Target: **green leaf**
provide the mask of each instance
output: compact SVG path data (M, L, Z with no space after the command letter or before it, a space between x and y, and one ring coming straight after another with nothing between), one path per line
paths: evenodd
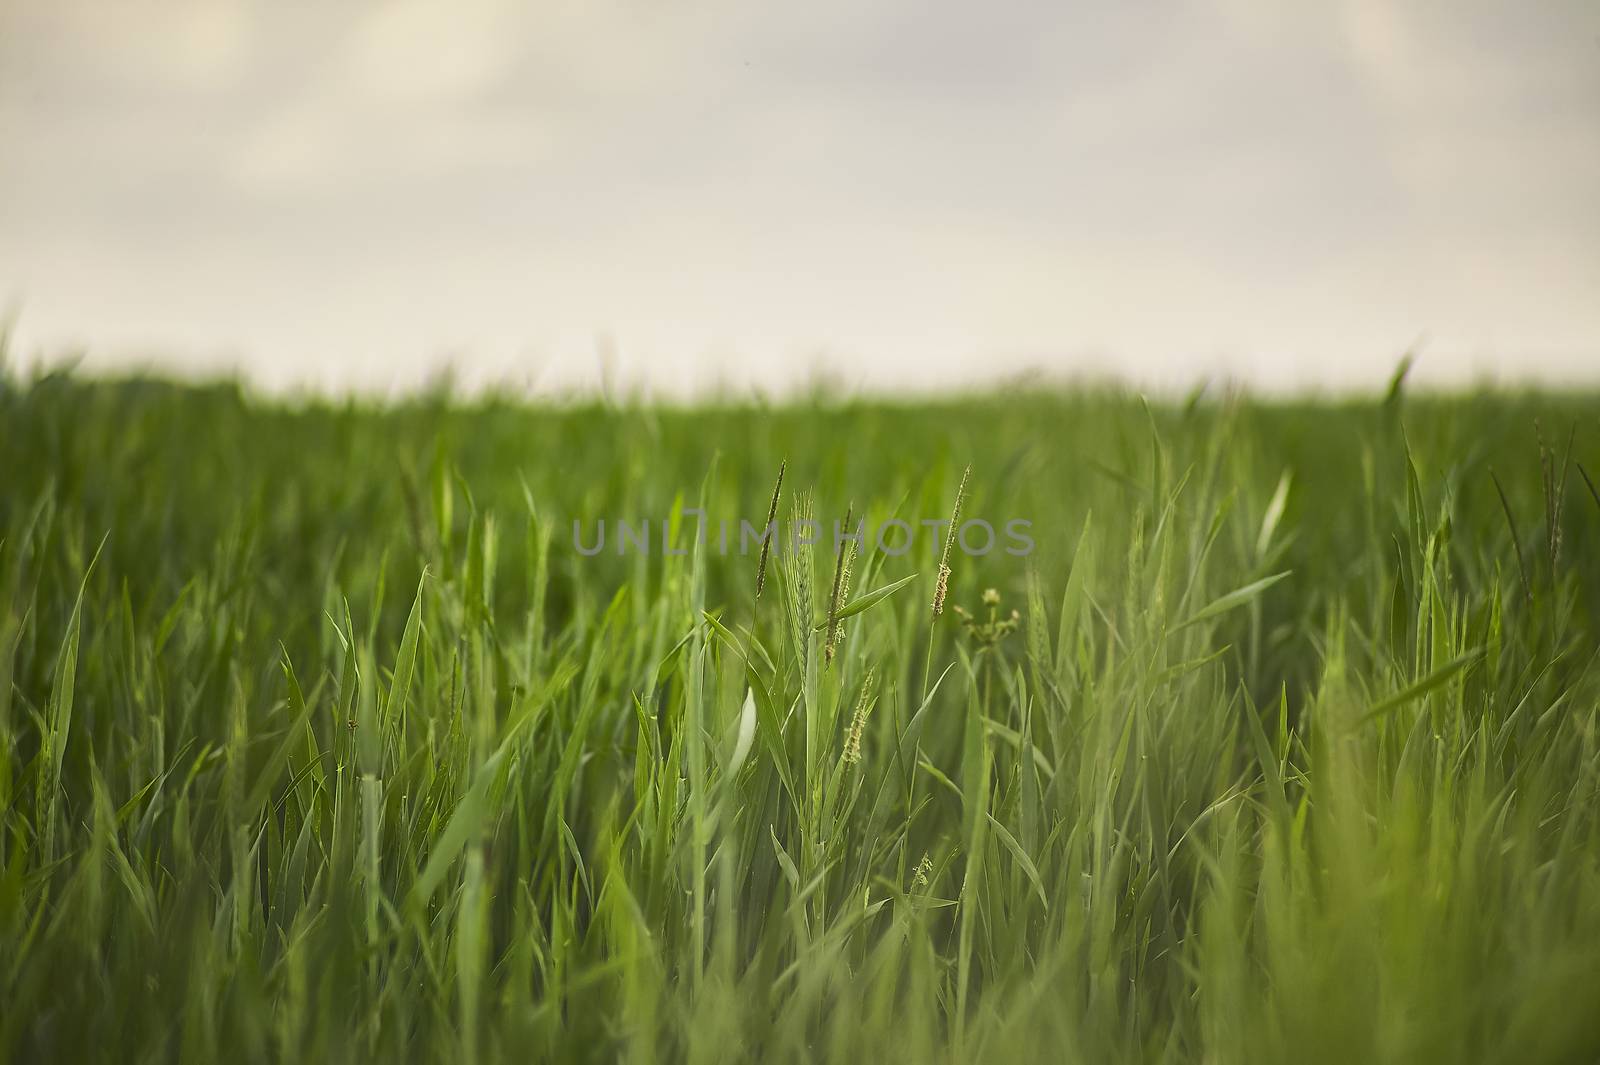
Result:
M1457 673L1483 655L1483 649L1479 648L1464 653L1449 661L1418 681L1372 706L1360 719L1362 723L1397 709L1429 693L1445 684Z
M863 612L915 580L918 575L914 573L906 577L862 595L840 608L835 616L836 620L842 620ZM820 631L828 626L826 620L815 625L813 629Z
M1264 591L1290 575L1291 571L1285 571L1256 581L1228 593L1214 600L1179 625L1180 629L1220 615L1252 601Z
M47 835L51 841L46 852L52 848L58 795L60 790L62 764L73 717L84 598L89 581L109 536L108 532L102 539L83 575L57 659L52 688L47 702L45 748L49 756L40 760L41 777L40 787L45 799L48 821Z
M989 823L996 831L1001 841L1011 853L1034 888L1044 908L1048 912L1049 906L1040 875L1034 863L1010 831L990 814L987 815Z
M385 705L384 721L391 721L395 713L403 711L414 676L421 622L423 586L427 578L426 567L419 582L415 599L409 615L395 663L392 681Z
M488 792L507 750L503 747L486 761L453 812L445 828L436 841L421 872L413 883L407 903L419 911L442 880L449 867L471 837L480 829L488 810Z

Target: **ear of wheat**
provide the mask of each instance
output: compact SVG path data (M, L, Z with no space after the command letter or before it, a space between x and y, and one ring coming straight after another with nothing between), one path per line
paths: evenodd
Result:
M803 675L809 655L808 641L815 615L811 542L801 540L798 530L814 528L812 497L808 491L803 491L793 497L792 506L790 553L786 556L785 573L788 579L789 605L789 620L796 657Z

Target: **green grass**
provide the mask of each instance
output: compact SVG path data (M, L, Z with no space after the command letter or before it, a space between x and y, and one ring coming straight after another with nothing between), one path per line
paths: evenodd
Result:
M985 396L908 406L815 399L775 408L537 407L435 396L388 406L257 403L232 388L11 376L0 384L0 1048L9 1061L813 1061L1575 1062L1600 1058L1600 627L1599 398L1497 395L1278 406L1233 399L1160 407L1110 393ZM786 459L779 516L947 517L969 463L964 515L1032 520L1033 555L950 556L949 609L931 612L942 544L926 534L901 558L868 549L850 568L848 605L830 546L772 557L759 601L754 556L578 554L572 520L658 518L686 505L759 524Z

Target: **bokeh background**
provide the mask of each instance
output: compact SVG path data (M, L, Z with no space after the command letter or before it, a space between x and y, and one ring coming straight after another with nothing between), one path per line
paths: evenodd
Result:
M322 4L252 0L4 0L0 17L0 305L8 310L11 361L76 357L92 371L148 366L199 376L237 372L264 388L413 389L449 366L463 384L702 395L717 388L778 393L819 380L868 391L958 388L1033 373L1055 378L1112 376L1155 389L1231 377L1265 390L1377 389L1410 348L1420 382L1596 384L1600 373L1600 5L1588 0L1277 4L1256 0L964 4L903 0L738 4L723 0Z

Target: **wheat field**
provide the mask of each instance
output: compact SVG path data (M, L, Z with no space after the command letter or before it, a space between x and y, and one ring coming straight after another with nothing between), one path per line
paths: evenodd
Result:
M237 387L10 373L0 387L0 1056L14 1062L546 1061L1582 1062L1600 1059L1600 627L1600 397L1495 393L1293 402L1204 394L1170 403L1104 390L1010 392L898 404L817 394L781 404L542 403L440 392L388 403L256 398ZM870 530L909 528L905 541L789 535L848 515ZM999 533L992 551L970 550L980 518ZM739 522L779 533L741 544Z

